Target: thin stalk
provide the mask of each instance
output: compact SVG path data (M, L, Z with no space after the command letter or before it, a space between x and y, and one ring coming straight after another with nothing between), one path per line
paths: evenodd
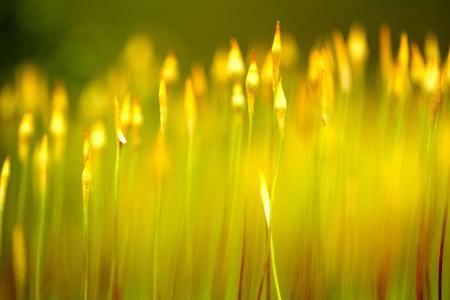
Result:
M114 209L113 242L113 250L111 263L110 282L109 281L108 298L106 299L112 299L114 293L113 292L117 276L116 267L118 239L118 181L119 177L120 157L120 145L118 145L116 152L115 170L114 179Z
M3 225L2 227L3 223L3 210L0 210L0 261L1 263L2 249L2 235Z
M278 299L281 299L281 295L277 275L276 268L276 264L274 254L273 242L272 237L272 227L273 222L272 218L273 212L273 201L275 193L276 184L280 166L284 144L284 135L281 135L280 141L280 145L277 163L272 184L272 187L270 195L270 212L268 234L268 241L266 254L262 275L260 281L258 293L258 300L262 299L261 298L265 275L269 262L271 256L271 262L274 280L277 295ZM266 283L269 284L269 282Z
M430 186L431 166L430 158L431 156L431 139L432 131L431 128L428 132L427 145L426 147L428 163L428 174L426 190L425 203L421 202L424 207L421 211L419 230L417 250L416 265L416 293L417 299L423 299L424 297L423 293L424 285L428 283L427 270L425 270L425 280L423 280L422 275L424 266L423 265L423 236L425 233L423 232L426 215L425 211L427 207L429 199Z
M118 269L120 274L123 274L124 270L126 255L128 251L127 250L131 243L128 242L130 233L130 228L131 206L131 201L133 201L132 193L134 180L136 160L137 155L136 151L132 151L128 178L127 191L127 200L126 204L128 209L124 219L125 225L124 224L123 243L124 246L121 255ZM125 278L119 279L122 283L122 287L126 284L122 281L128 277L126 275ZM136 149L131 149L134 150Z
M221 227L221 231L214 270L213 281L213 286L218 288L212 290L214 291L211 296L214 300L219 297L223 297L223 292L225 289L227 279L222 280L228 266L229 238L230 228L232 224L231 220L233 216L234 207L234 203L231 203L231 208L227 201L224 201L223 216ZM236 150L237 132L237 123L235 120L232 124L228 155L228 175L225 193L226 193L226 198L229 198L228 193L233 188L230 188L233 172L233 164L232 164Z
M17 224L22 225L23 225L25 199L27 194L27 189L28 169L28 162L24 162L22 166L21 174L20 177L18 202L18 206L16 220L17 218Z
M83 206L83 231L85 246L85 256L84 277L84 287L83 300L87 300L88 296L88 280L89 268L88 263L89 259L88 254L89 256L89 245L88 224L88 204L84 205Z
M36 262L35 279L36 277L35 286L35 299L38 300L40 299L40 282L41 264L42 248L43 240L44 228L46 205L46 193L45 188L41 193L41 201L39 218L38 225L38 238L37 247Z
M189 135L188 150L187 156L186 179L186 245L186 277L187 285L186 298L191 300L192 294L192 277L193 255L193 242L192 225L191 223L192 217L191 213L192 209L192 178L193 156L193 139L192 135Z
M443 258L444 252L445 238L447 221L448 207L448 200L447 200L445 205L443 221L441 234L440 249L439 264L438 285L438 299L441 300L442 298L442 278Z
M240 300L242 295L242 291L243 279L245 264L246 245L247 227L247 221L248 215L247 217L248 195L248 181L249 165L251 145L252 134L253 122L253 113L249 113L249 128L247 145L246 168L245 183L244 205L243 226L243 230L242 251L241 255L240 276L239 282L238 299Z
M161 210L162 192L163 178L163 173L165 150L165 133L161 131L162 137L161 160L158 172L158 188L156 205L155 218L153 245L153 295L154 300L158 299L158 288L157 290L158 284L158 268L157 264L159 235L160 220Z

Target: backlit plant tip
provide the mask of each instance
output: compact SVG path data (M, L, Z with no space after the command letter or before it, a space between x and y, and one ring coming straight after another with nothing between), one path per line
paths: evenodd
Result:
M187 78L189 79L186 79L185 88L184 105L185 109L185 113L187 125L188 132L190 137L192 136L194 130L196 114L196 109L195 96L192 82L191 78Z
M0 178L0 214L4 210L4 206L5 202L7 189L11 171L11 166L10 159L8 156L4 161L2 166Z
M278 86L275 100L275 110L278 126L280 133L283 137L284 134L285 126L285 115L286 113L287 103L284 91L282 85L282 78L280 78Z
M160 117L160 128L161 132L165 132L166 125L167 121L167 98L166 85L164 77L162 70L160 74L159 97L159 101Z
M255 52L256 51L252 50L252 57L250 66L247 74L246 81L246 90L247 94L248 110L249 114L253 114L254 108L254 104L256 95L259 85L259 79L258 70L255 57Z
M22 163L26 162L28 157L31 139L34 133L34 124L33 116L31 112L27 112L23 117L21 122L19 126L18 147L19 157Z
M235 112L240 113L243 111L245 104L245 98L243 92L241 83L239 81L235 81L232 92L232 106L235 111Z
M118 148L120 149L121 146L127 143L127 141L123 133L121 124L120 113L119 102L117 96L115 96L114 99L114 111L115 125L116 139Z
M228 54L228 59L226 69L229 78L233 81L239 81L241 80L243 76L245 71L244 68L244 63L242 57L242 56L238 43L236 39L232 38L230 42L231 47Z
M273 80L273 88L275 92L278 86L279 76L280 65L281 53L281 41L280 28L280 24L278 20L276 24L276 29L272 46L271 50L272 54Z
M135 149L139 148L141 141L142 129L144 120L140 103L139 98L140 97L136 97L133 105L132 114L132 125L133 141L133 145Z

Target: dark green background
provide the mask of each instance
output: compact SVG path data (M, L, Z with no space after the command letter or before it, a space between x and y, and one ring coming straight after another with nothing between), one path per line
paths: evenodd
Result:
M236 0L224 1L203 0L185 1L144 1L140 2L73 0L23 0L19 1L3 0L0 4L0 82L10 81L15 66L25 60L37 61L49 71L50 78L61 77L65 78L70 89L78 90L88 79L105 69L117 56L129 34L143 30L152 34L155 51L161 57L170 49L175 49L179 55L181 68L185 69L192 61L203 61L208 67L217 44L226 44L231 36L236 36L244 52L249 43L256 39L270 42L273 36L275 21L280 19L282 30L294 33L303 55L318 37L337 27L346 35L349 27L356 20L367 26L372 61L377 58L379 25L384 21L391 26L394 50L397 46L401 29L407 30L411 40L415 40L422 46L425 33L430 29L436 32L439 38L441 50L447 53L450 35L450 1L361 1L355 0L333 1L240 1Z

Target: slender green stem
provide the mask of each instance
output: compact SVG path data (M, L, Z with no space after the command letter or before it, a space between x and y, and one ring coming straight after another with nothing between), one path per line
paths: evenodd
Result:
M116 272L117 257L118 235L118 182L119 178L120 156L120 145L118 145L116 152L115 170L114 179L114 210L113 245L113 250L111 264L110 278L108 294L108 299L112 299L115 283L116 277L117 279Z
M192 226L191 222L192 218L191 213L192 207L192 178L193 156L193 138L190 134L188 145L187 163L186 172L186 245L186 277L187 285L186 298L191 300L192 294L192 277L193 255L193 241Z
M130 231L131 213L131 207L133 200L132 193L135 174L135 167L136 163L137 151L131 151L131 158L128 178L127 191L127 199L126 203L127 207L127 211L122 219L123 219L125 223L123 233L123 248L120 258L118 270L119 270L119 274L123 274L127 252L132 252L127 250L131 243L128 242L129 238ZM123 287L125 284L124 280L127 279L127 275L123 278L119 278L119 281L121 281Z
M22 165L20 180L19 187L20 185L18 199L17 217L16 215L17 222L17 224L22 225L23 225L24 211L25 200L27 193L28 168L28 162L24 162Z
M154 300L158 299L158 266L157 264L158 260L158 253L159 231L160 223L161 207L162 195L163 177L163 173L165 154L165 133L161 132L162 136L161 159L158 172L158 187L155 216L154 234L153 243L153 298Z
M1 263L2 249L2 235L3 225L2 227L3 223L3 209L0 209L0 261Z
M89 244L88 223L88 206L89 201L87 201L87 202L83 207L83 231L85 247L85 256L84 277L84 287L83 300L87 300L88 296L88 284L89 264L88 266L89 258Z
M40 299L40 281L41 265L43 240L44 228L45 217L46 205L46 194L45 187L41 193L41 197L40 210L38 225L38 236L37 247L36 262L35 279L36 277L35 286L35 299L38 300Z
M280 145L277 164L276 167L272 184L272 188L270 194L270 212L268 234L268 242L265 260L263 267L262 275L260 281L257 300L261 299L262 291L265 275L269 262L271 256L271 262L273 271L275 286L277 294L278 299L281 299L281 295L277 276L275 259L273 247L272 235L273 219L272 221L273 211L273 202L278 174L281 161L284 144L284 135L282 135L280 139ZM269 282L266 283L269 284Z
M252 136L253 120L253 113L249 113L249 128L247 146L246 166L245 185L244 203L243 220L243 231L242 250L241 257L240 274L238 294L238 299L240 300L242 295L243 278L245 265L246 244L247 226L247 222L248 190L248 181L249 165L251 145Z

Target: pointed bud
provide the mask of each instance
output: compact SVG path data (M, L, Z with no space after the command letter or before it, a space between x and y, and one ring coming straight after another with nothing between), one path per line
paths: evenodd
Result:
M339 77L340 77L341 89L346 92L348 92L351 90L352 82L352 75L347 52L345 45L344 39L341 32L335 29L332 34L333 42L336 50L336 54L338 63Z
M89 142L87 129L85 127L84 135L83 152L83 156L84 168L82 174L83 201L83 208L86 209L88 204L90 189L91 189L92 177L92 167L91 152Z
M164 132L166 127L167 119L167 101L166 86L164 76L162 72L160 74L159 96L160 116L160 128L161 132Z
M285 122L285 117L287 105L287 103L282 85L282 78L280 78L277 90L276 98L275 103L275 110L279 129L280 133L283 137L284 134Z
M239 81L235 81L234 86L233 84L232 99L232 106L235 111L235 112L240 113L243 111L245 103L245 99L243 93L242 87Z
M273 78L273 90L275 91L278 84L279 78L280 61L281 55L281 45L280 26L279 21L277 21L275 34L272 46L272 56Z
M409 64L409 46L407 33L403 31L401 34L399 50L398 55L398 64L402 72L407 72Z
M428 61L432 61L430 60L436 61L436 62L439 66L441 62L441 58L438 39L436 35L432 32L427 32L426 36L425 37L425 52L426 60Z
M48 139L47 135L44 135L44 136L41 143L39 147L38 158L38 166L40 183L41 193L45 193L47 189L47 178L48 156Z
M426 69L424 60L418 45L414 42L412 43L411 44L411 81L417 84L422 84L423 78L424 78L425 70ZM434 79L432 84L433 86L434 84Z
M256 64L255 53L253 49L252 54L252 60L247 74L246 81L246 90L247 94L248 110L250 115L252 115L254 110L254 103L256 95L257 90L259 86L259 80L258 69Z
M350 56L351 62L352 60L353 65L358 66L364 65L368 57L369 51L367 40L366 32L365 28L358 24L355 24L351 26L348 37L348 49Z
M394 70L392 53L391 38L390 28L386 25L382 25L380 28L380 64L382 76L384 83L389 89L392 84L393 70Z
M171 86L177 83L179 78L178 61L177 59L174 51L170 51L167 55L163 63L162 69L163 77L168 85Z
M244 70L244 64L241 53L238 43L236 39L233 38L230 40L231 48L228 54L228 60L226 69L227 71L228 77L232 79L233 80L240 80L242 77L245 71Z
M121 126L124 136L127 138L131 120L131 96L128 92L125 96L121 106L120 117Z
M6 197L7 188L9 180L10 174L10 167L11 169L10 162L10 158L6 157L1 170L0 181L0 214L1 214L4 208L5 201Z
M49 129L51 137L53 141L54 155L55 159L58 160L61 158L65 143L67 128L67 118L66 114L68 102L67 97L67 93L65 87L63 83L60 83L55 86L52 99L52 112Z
M92 126L90 140L91 140L92 148L96 151L102 150L104 146L106 141L105 127L102 121L98 121Z
M32 136L33 136L34 132L33 116L31 112L27 112L23 117L21 122L19 126L18 141L18 147L19 157L22 163L26 163L28 157L30 144Z
M114 99L114 110L115 122L116 140L118 148L120 149L121 146L127 143L127 142L122 130L120 118L120 113L119 104L117 96L115 96Z
M196 113L195 95L194 94L193 86L191 78L186 79L185 90L185 102L184 100L185 107L185 111L188 133L191 138L194 130Z
M133 105L132 122L133 141L133 145L135 149L138 149L141 143L141 139L143 123L143 117L142 110L140 104L139 98L137 97L136 97Z

